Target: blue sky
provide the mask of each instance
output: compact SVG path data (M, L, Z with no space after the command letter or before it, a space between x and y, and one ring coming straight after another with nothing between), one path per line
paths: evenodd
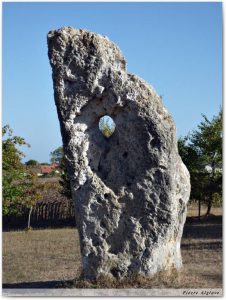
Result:
M23 149L26 155L25 161L29 159L35 159L41 162L49 161L49 153L62 144L58 120L53 97L53 88L50 65L48 61L46 36L48 31L65 26L87 29L107 36L120 47L126 58L128 65L128 71L136 74L151 84L159 94L163 96L163 103L174 118L177 128L177 136L182 136L195 129L201 120L201 113L206 114L209 118L218 113L222 100L222 4L214 2L198 3L193 2L187 3L100 3L59 2L51 3L11 3L3 3L3 125L9 124L17 135L23 136L32 147L28 149Z

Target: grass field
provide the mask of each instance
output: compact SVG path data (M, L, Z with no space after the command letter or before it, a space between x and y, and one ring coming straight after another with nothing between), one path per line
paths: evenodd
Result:
M78 287L98 287L98 285L86 285L75 280L79 276L81 269L79 243L77 229L66 228L62 229L56 229L34 230L27 232L23 231L3 232L3 287L12 288L33 288L70 287L77 284ZM157 287L198 288L222 288L222 224L221 209L213 209L215 215L201 220L200 222L191 217L195 215L197 209L193 207L189 209L187 221L184 230L182 242L182 254L184 267L180 275L176 274L170 277L163 276L150 280L140 280L124 283L123 287L142 287L146 288ZM101 288L108 287L108 284L100 283Z

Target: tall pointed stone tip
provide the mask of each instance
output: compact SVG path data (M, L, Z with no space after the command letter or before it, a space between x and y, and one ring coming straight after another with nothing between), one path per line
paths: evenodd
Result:
M72 35L79 34L88 34L100 37L101 38L106 38L104 39L109 40L109 38L96 33L86 29L76 28L69 26L64 26L58 29L53 29L48 32L47 37L50 38L54 36L59 36L59 34L64 34L74 36Z
M65 26L63 27L62 27L58 29L53 29L48 32L47 37L49 38L50 36L50 38L54 36L55 35L59 35L61 33L69 33L79 31L82 29L77 29L70 26Z
M50 50L57 45L61 47L64 42L67 46L71 43L74 45L78 44L82 47L87 49L88 52L89 45L98 52L107 60L111 60L112 53L114 53L114 59L113 59L116 64L120 61L122 65L122 70L126 71L126 60L120 48L106 36L104 36L86 29L80 29L74 28L70 26L65 26L58 29L54 29L49 31L47 35L47 41L49 49Z

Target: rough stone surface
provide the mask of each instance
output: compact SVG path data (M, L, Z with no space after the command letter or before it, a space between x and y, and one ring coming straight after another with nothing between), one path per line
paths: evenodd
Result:
M178 153L174 122L162 103L160 98L149 84L135 75L127 73L125 59L119 48L106 37L88 31L65 27L59 30L50 31L48 35L49 58L53 73L54 93L58 114L76 211L76 221L79 230L84 278L97 278L102 275L120 278L137 274L148 276L172 267L179 269L182 265L180 243L186 215L186 204L189 198L190 188L189 174ZM99 119L105 115L111 116L117 126L111 138L104 137L98 127Z

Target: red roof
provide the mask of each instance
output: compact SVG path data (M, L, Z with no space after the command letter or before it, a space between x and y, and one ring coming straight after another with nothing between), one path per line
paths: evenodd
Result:
M50 173L58 167L59 167L59 165L54 163L55 164L49 165L42 165L40 166L41 170L41 173L44 174L48 174Z
M57 168L59 167L59 164L58 163L54 163L50 166Z

